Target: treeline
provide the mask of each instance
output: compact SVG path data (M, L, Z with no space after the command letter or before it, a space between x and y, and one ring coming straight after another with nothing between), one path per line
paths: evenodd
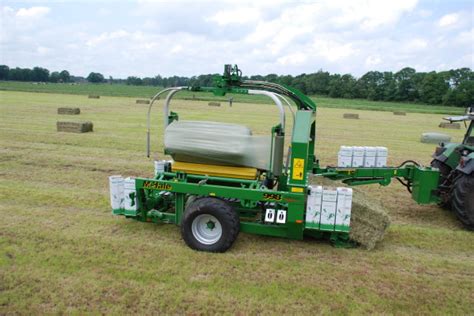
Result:
M440 104L465 107L474 105L474 72L469 68L463 68L440 72L417 72L412 68L407 67L395 73L389 72L369 71L358 79L349 74L332 74L321 70L315 73L303 74L297 76L269 74L265 76L258 75L243 78L245 79L269 81L294 87L309 95L322 95L337 98L346 98L350 99L357 98L378 101L393 101L423 103L436 105ZM196 85L201 86L211 86L214 74L189 77L165 77L158 76L151 78L128 77L124 83L131 85L151 85L167 87Z
M358 79L349 74L332 74L321 70L317 72L295 76L270 74L265 76L258 75L249 77L245 76L244 79L269 81L294 87L309 95L320 95L338 98L356 98L380 101L393 101L451 105L465 107L474 105L474 72L469 68L462 68L439 72L418 72L412 68L407 67L397 72L389 72L369 71ZM156 76L143 78L131 76L126 79L114 79L110 76L107 80L101 73L91 72L86 78L71 76L67 70L51 72L42 67L26 68L10 68L4 65L0 65L0 80L32 81L41 82L86 82L99 83L103 82L133 85L146 85L166 87L175 86L212 86L214 73L190 77L173 76L169 77Z

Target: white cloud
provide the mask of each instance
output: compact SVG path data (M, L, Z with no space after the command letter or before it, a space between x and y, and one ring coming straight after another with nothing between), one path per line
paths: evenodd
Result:
M260 18L260 13L259 9L255 8L236 8L238 9L222 10L217 12L209 18L206 18L207 21L213 21L217 23L217 24L221 26L233 24L244 24L256 21Z
M323 69L331 72L350 73L359 76L370 70L398 70L406 66L414 66L431 71L444 64L447 68L462 66L473 67L472 51L473 36L471 7L451 6L449 12L440 5L412 0L388 1L373 0L292 1L238 1L224 0L217 2L152 1L122 2L118 5L90 2L82 9L65 3L51 5L51 9L37 6L21 8L14 4L1 7L0 48L0 63L22 67L43 66L52 70L67 69L77 75L86 75L91 71L98 71L113 77L167 75L189 75L220 72L224 63L238 63L246 75L270 73L307 73ZM454 13L458 20L448 17ZM64 23L66 15L68 23Z
M449 13L451 14L447 14L440 18L439 23L438 21L439 26L444 27L449 27L455 25L459 22L460 16L458 13Z
M30 18L35 18L44 16L50 12L50 8L41 6L37 6L37 7L26 8L22 8L17 11L16 14L17 17Z

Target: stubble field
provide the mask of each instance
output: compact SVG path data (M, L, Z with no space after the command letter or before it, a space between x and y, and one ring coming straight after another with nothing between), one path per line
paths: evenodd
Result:
M317 313L356 314L471 314L474 303L474 234L463 230L453 215L435 206L417 206L402 186L394 182L389 187L369 186L363 189L388 208L392 223L383 242L370 252L362 249L336 249L327 243L310 239L299 241L240 234L233 248L225 254L212 254L192 251L182 241L177 227L136 222L111 215L109 204L108 176L115 174L130 176L152 176L153 162L145 156L146 105L135 104L135 99L123 97L104 97L93 99L78 95L0 91L0 314L89 313L129 314L171 313L200 314L218 313L245 314L313 314ZM361 120L342 120L345 109L323 108L318 109L316 153L322 165L335 164L339 145L387 146L389 150L389 165L397 165L409 158L428 165L434 146L419 143L420 133L430 131L445 132L460 140L463 130L440 130L437 126L443 115L409 113L405 116L395 116L390 112L356 110ZM276 108L268 104L234 103L233 107L208 107L206 102L178 100L171 107L182 119L233 122L249 126L255 134L267 133L278 118ZM93 120L95 132L84 134L56 133L56 120ZM161 105L156 104L153 113L153 142L154 158L162 158L162 128ZM76 106L82 108L79 116L58 116L55 109L61 106Z

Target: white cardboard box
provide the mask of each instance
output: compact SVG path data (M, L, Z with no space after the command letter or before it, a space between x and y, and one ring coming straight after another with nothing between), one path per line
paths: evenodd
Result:
M125 179L124 180L124 209L130 211L134 211L138 210L137 199L135 185L135 179L130 177ZM130 198L131 193L134 193L134 199Z
M364 159L365 151L365 147L355 146L354 145L353 150L352 167L363 167L364 165Z
M113 210L123 209L124 207L124 180L122 176L120 175L114 175L109 177L110 198L111 206Z
M376 167L386 167L387 165L388 149L385 147L376 147Z
M320 221L321 215L321 210L322 196L323 190L322 186L310 186L310 191L307 198L306 217L305 226L311 228L319 228Z
M353 147L349 146L341 146L338 155L338 167L352 167L353 151Z
M375 167L376 163L376 147L365 147L364 162L364 167Z

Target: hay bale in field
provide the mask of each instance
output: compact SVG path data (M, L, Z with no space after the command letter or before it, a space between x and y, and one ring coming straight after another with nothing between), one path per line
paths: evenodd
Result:
M356 242L365 249L370 250L374 248L383 238L386 230L390 224L390 219L387 210L383 207L379 201L370 198L363 192L358 189L353 187L353 195L351 219L350 230L350 239ZM326 187L338 187L345 186L342 182L329 180L325 178L317 177L315 182Z
M150 104L150 100L146 100L138 99L136 100L136 104Z
M208 106L213 106L220 107L221 106L220 102L210 102L209 101Z
M442 121L439 125L440 128L455 129L460 129L461 127L462 126L458 123L443 122Z
M76 115L80 114L80 108L62 107L57 109L57 113L61 115Z
M98 95L89 95L88 98L93 99L98 99L101 97Z
M395 115L402 116L406 116L406 112L400 111L394 111L393 114Z
M423 143L438 144L442 142L446 143L451 141L451 136L445 134L432 132L430 133L423 133L420 140Z
M351 223L350 238L358 243L365 248L369 250L373 249L379 241L383 239L386 230L390 224L390 219L385 209L378 201L369 198L362 192L358 191L354 191L352 210Z
M57 132L61 132L84 133L93 131L93 123L89 121L81 122L60 121L58 121L57 124Z
M348 119L359 119L359 114L351 113L344 113L343 116L343 118Z

